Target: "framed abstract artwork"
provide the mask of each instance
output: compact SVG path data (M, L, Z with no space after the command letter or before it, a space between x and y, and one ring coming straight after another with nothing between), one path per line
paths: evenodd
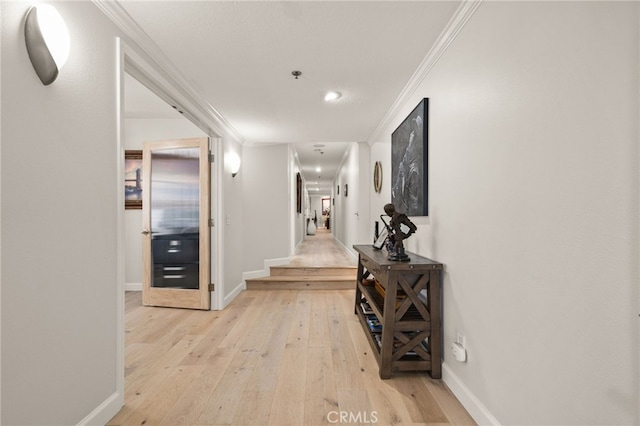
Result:
M124 183L125 205L125 209L142 209L142 162L143 157L142 150L125 150L125 170Z
M298 213L302 213L302 190L303 192L302 183L302 178L300 173L296 173L296 212Z
M428 98L424 98L405 119L393 133L391 146L392 152L391 201L399 212L412 216L428 216Z

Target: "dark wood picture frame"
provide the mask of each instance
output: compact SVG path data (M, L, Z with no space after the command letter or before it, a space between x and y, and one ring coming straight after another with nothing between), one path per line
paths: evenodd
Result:
M392 144L391 201L399 212L412 216L428 216L428 114L429 98L424 98L405 119L392 134Z
M331 205L331 201L329 197L324 197L321 199L322 207L322 215L329 215L330 213Z
M296 211L298 213L302 213L302 178L300 173L298 172L296 175Z
M376 161L374 167L374 176L373 174L374 189L376 193L380 193L382 189L382 166L380 161Z
M125 166L124 187L125 209L142 209L142 180L143 172L142 168L143 158L143 150L125 150Z

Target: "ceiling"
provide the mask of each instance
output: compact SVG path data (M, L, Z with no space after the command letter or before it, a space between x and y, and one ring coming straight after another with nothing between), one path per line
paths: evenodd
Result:
M293 143L306 181L320 183L307 185L311 193L318 187L320 195L329 191L338 166L349 143L368 141L460 5L460 1L156 1L127 1L118 2L181 73L185 81L223 116L242 137L247 145L270 143ZM176 117L176 112L147 91L131 84L126 91L126 112L128 117ZM343 96L334 102L323 101L327 90L339 91ZM295 70L303 73L296 79L291 72Z

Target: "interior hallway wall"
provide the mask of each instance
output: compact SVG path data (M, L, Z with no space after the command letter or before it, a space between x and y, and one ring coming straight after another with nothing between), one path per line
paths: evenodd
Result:
M301 172L300 166L294 148L290 145L288 149L289 155L289 192L288 196L289 202L289 208L291 220L291 228L292 238L290 250L290 254L294 254L296 248L304 239L306 232L306 221L305 217L306 205L306 200L303 190L302 199L302 213L297 213L297 187L296 178L297 174ZM302 184L304 188L305 179L302 176Z
M24 19L30 3L2 1L0 5L1 35L1 145L2 289L1 348L2 424L77 424L96 409L119 409L118 402L124 396L117 393L117 272L117 214L119 210L117 177L116 41L117 29L91 2L51 2L64 18L71 36L71 52L67 63L54 83L45 87L35 74L26 51L24 39Z
M290 253L290 208L289 191L284 189L290 187L289 166L289 148L286 144L263 146L244 146L244 155L242 169L243 176L242 197L243 212L241 217L244 233L243 268L244 272L259 271L265 269L264 260L288 258Z
M372 149L372 159L382 159L385 177L390 176L390 135L424 96L430 98L430 171L429 218L416 218L418 233L407 241L407 249L444 263L444 344L448 349L458 331L465 334L469 361L459 364L445 348L445 375L478 420L512 424L638 424L639 378L639 238L639 129L639 4L635 2L487 2L483 2L424 80L383 131L384 139ZM371 196L372 209L377 212L390 197L390 180L385 178L383 194Z
M245 243L245 237L253 228L247 226L245 219L245 209L244 200L242 196L246 179L250 176L251 170L245 155L245 150L242 144L227 134L221 138L223 158L218 160L218 167L222 169L221 180L214 188L219 187L222 191L220 204L222 223L217 223L218 235L222 242L221 247L221 270L222 283L213 281L219 292L221 285L224 299L222 308L229 304L244 287L242 276L246 250L251 250ZM233 152L241 159L241 167L234 178L225 163L225 157ZM215 280L214 275L211 280Z
M374 225L370 213L369 192L373 189L371 184L372 178L370 164L370 146L366 143L352 143L347 150L347 153L337 173L336 186L335 203L335 212L331 220L335 219L335 226L332 231L335 237L348 251L354 259L354 263L357 259L357 254L353 248L353 244L368 244L372 243Z

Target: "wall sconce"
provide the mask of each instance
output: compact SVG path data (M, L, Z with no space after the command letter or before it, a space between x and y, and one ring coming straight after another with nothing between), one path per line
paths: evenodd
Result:
M42 4L33 7L27 12L25 26L25 40L29 57L38 76L44 85L49 85L56 79L60 70L68 59L70 48L70 39L68 30L62 17L52 5Z
M241 164L241 160L237 153L233 152L229 152L225 157L225 163L227 164L228 170L232 173L232 177L236 176L239 170Z

